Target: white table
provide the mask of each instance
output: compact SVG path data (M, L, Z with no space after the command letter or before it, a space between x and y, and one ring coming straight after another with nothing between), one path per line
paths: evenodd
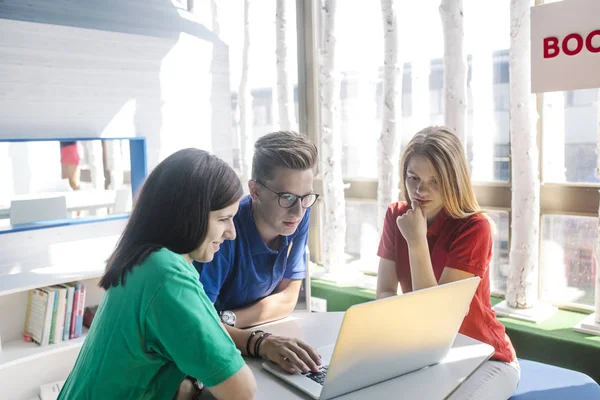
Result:
M446 398L450 394L485 361L493 354L493 347L459 334L448 356L439 364L335 398L340 400L401 399L438 400ZM273 334L298 338L318 349L334 343L340 328L344 312L333 313L296 313L282 321L264 325L260 328ZM246 360L256 377L258 388L256 400L298 399L307 400L309 397L263 369L261 360L250 358Z
M102 208L114 207L116 199L116 190L84 189L86 190L35 193L23 195L16 195L11 199L0 201L0 218L10 218L10 200L19 200L38 199L65 196L66 199L67 211L71 212L73 211L92 210Z

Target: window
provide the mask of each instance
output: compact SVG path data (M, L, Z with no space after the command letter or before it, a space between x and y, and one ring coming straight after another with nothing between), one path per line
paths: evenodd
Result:
M597 109L600 99L599 89L549 93L537 97L543 100L538 134L540 139L541 215L539 287L541 300L588 309L593 303L595 271L594 250L600 181L596 176L596 139L599 120ZM510 2L506 0L487 2L465 0L465 45L468 61L468 97L469 101L465 149L479 203L489 214L497 228L490 271L492 293L499 294L506 292L510 254L511 162L509 121L510 99L509 65L510 25ZM342 77L340 96L341 129L343 142L342 169L345 181L351 185L346 192L347 208L346 252L351 262L359 262L376 270L375 262L366 261L376 253L379 236L374 234L378 225L376 209L377 191L377 142L380 136L383 105L383 37L380 7L375 3L358 8L342 2L338 4L337 51L336 70ZM401 40L403 65L402 84L402 117L400 142L404 145L423 124L444 124L443 59L443 40L437 2L418 2L410 5L410 18L401 13L398 26L420 41ZM419 102L428 103L428 121L415 123L414 115L419 113ZM428 85L423 90L422 75L427 77ZM356 20L364 29L356 30Z
M377 253L380 237L378 230L377 203L371 202L361 202L349 200L346 203L346 218L347 226L345 248L348 259L348 263L352 263L357 266L358 270L369 273L377 273L379 258L378 260Z
M495 225L493 255L492 261L490 267L490 289L492 293L505 293L507 284L509 261L509 213L505 211L487 211L487 214Z
M542 236L540 269L541 287L540 298L556 304L569 305L574 304L593 307L594 303L594 285L596 268L593 254L597 233L597 218L553 215L544 215L542 219Z
M566 97L567 101L564 107L587 107L594 106L597 101L597 89L581 89L583 90L578 90L566 92Z
M249 55L248 83L251 95L247 102L252 105L250 111L252 122L249 147L253 145L254 141L266 133L279 129L277 96L276 45L276 31L275 26L276 6L275 2L251 2L249 15L251 43ZM212 152L225 160L238 170L240 166L240 148L237 135L239 131L239 103L238 94L242 70L242 59L244 39L244 1L227 3L225 7L219 2L211 2L217 4L221 39L227 44L228 54L220 56L229 58L228 80L222 84L227 84L231 92L231 99L212 99L212 103L225 104L224 110L218 109L219 114L214 120L218 127L213 127L212 144ZM291 112L293 119L292 129L298 130L297 92L298 78L297 67L298 63L296 17L296 1L286 0L287 21L286 30L286 42L288 62L288 75L290 79ZM198 12L205 11L203 7L197 6ZM229 115L232 119L228 121L225 115Z
M596 176L596 145L597 127L600 122L597 118L597 98L599 90L595 89L587 89L567 92L544 93L543 135L542 139L544 156L543 171L544 182L557 183L600 183L600 181Z

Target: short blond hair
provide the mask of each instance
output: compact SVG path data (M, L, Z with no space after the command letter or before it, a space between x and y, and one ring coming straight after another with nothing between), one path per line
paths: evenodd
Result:
M406 188L407 170L408 164L412 156L417 155L422 156L430 161L439 178L439 186L442 198L443 206L450 216L457 219L465 218L482 211L477 201L471 182L469 170L463 146L459 139L450 128L443 126L430 126L416 133L407 146L401 159L401 188L405 199L410 205L410 200Z
M318 157L317 147L305 136L294 131L277 131L265 135L261 137L255 142L252 166L252 179L259 181L273 179L276 168L284 168L302 171L315 168Z

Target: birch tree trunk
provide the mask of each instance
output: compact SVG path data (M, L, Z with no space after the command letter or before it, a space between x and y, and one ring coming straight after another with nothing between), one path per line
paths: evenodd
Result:
M442 22L444 41L444 94L445 116L445 125L454 130L464 146L466 146L467 102L467 79L468 69L466 55L464 47L464 33L463 0L442 0L439 10Z
M600 324L600 204L599 207L599 215L595 254L595 264L596 268L595 273L595 322ZM597 100L596 104L597 118L597 148L596 146L597 159L596 176L600 179L600 88L597 92Z
M288 73L289 69L289 62L287 40L287 23L288 13L286 9L287 0L276 0L276 54L277 76L277 99L278 105L279 125L281 130L287 130L294 129L295 123L295 119L293 95L293 87Z
M324 197L324 209L325 213L323 228L323 263L327 271L336 273L345 261L345 237L346 229L344 187L341 162L342 150L341 132L338 126L339 122L339 114L338 105L340 93L340 83L338 75L335 69L335 48L336 40L335 31L336 9L336 0L325 0L322 9L323 19L323 43L320 56L320 77L321 91L320 95L321 107L321 153Z
M399 95L402 91L401 71L398 52L398 26L394 0L381 0L382 17L384 28L384 55L382 128L378 145L378 159L379 163L378 174L378 228L381 232L387 209L391 203L398 200L399 163L398 156L398 145L400 136L396 133L401 129L401 99Z
M538 151L536 139L536 125L537 121L535 96L530 93L531 72L530 67L530 8L534 2L530 0L511 0L511 37L509 65L510 81L510 119L512 170L512 201L510 263L506 299L509 306L515 308L530 308L537 304L538 296L539 226L540 204L540 183L538 173Z
M242 70L240 83L238 92L239 118L239 133L240 155L241 180L244 184L249 180L251 175L252 149L250 137L252 133L253 124L252 121L252 99L249 82L249 54L251 45L249 16L250 10L250 0L244 0L244 36L242 60Z
M493 55L486 41L480 41L472 56L472 79L471 84L473 104L473 122L472 141L473 145L472 150L473 155L472 166L472 181L490 181L494 180L494 165L493 161L494 153L494 137L495 131L494 127L493 80ZM483 34L484 30L479 30L478 34ZM488 20L482 18L483 22Z

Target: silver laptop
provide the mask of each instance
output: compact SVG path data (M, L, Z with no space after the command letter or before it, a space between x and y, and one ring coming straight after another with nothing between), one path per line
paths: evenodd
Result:
M470 304L480 281L479 276L467 279L388 298L355 305L349 308L345 314L336 342L318 350L322 358L322 367L319 373L296 374L292 375L280 370L277 365L269 361L262 364L263 368L316 399L326 400L344 394L439 363L447 354L452 346L463 320L469 310Z

